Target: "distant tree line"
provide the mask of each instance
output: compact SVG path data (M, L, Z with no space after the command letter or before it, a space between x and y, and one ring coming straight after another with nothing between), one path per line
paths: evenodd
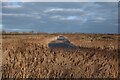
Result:
M42 33L42 35L46 34L57 35L67 35L76 34L74 35L84 34L85 36L85 34L89 35L87 34L92 35L90 34L95 35L106 35L104 34L110 35L114 35L116 34L106 33L87 33L73 32L56 32L52 33L42 32L36 32L32 30L33 31L25 32L8 32L4 30L3 29L0 33L0 35L2 31L2 35L41 35Z
M4 30L2 30L2 35L36 35L43 34L41 35L45 34L49 34L48 33L42 32L36 32L32 31L26 32L8 32Z

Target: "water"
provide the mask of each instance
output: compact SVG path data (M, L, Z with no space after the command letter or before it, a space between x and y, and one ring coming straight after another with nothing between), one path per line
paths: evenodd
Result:
M76 47L72 44L66 43L49 43L48 46L50 48L74 48Z

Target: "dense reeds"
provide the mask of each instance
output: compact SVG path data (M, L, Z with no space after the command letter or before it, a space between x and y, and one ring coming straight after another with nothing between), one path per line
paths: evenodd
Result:
M43 34L45 35L3 35L3 51L2 56L3 60L2 69L2 77L5 78L82 78L117 78L118 76L118 48L117 44L118 40L117 41L118 36L116 35L96 35L90 34L92 35L80 34L67 34L63 35L66 36L73 44L77 46L77 48L75 49L50 49L47 45L47 43L53 38L57 36L55 35Z

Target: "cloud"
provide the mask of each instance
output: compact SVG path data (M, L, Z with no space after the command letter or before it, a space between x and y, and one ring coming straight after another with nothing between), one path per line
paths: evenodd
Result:
M5 8L19 8L23 7L23 3L21 2L7 2L3 3L2 7Z
M87 15L89 14L85 14L81 16L80 15L78 16L74 15L68 16L57 15L49 17L51 19L59 20L64 21L79 21L79 23L86 23L90 21L91 22L102 22L106 20L107 20L107 18L100 16L96 16L93 14L91 14Z
M27 2L118 2L120 0L50 0L52 1L48 0L17 0L18 1ZM15 2L17 1L16 0L4 0L3 0L3 2L12 2L10 1Z
M7 6L3 6L3 8L21 8L23 6L17 5L5 5Z
M53 19L66 20L79 20L79 17L77 16L66 16L57 15L49 17Z
M32 15L24 14L14 14L4 13L0 15L5 16L26 16L30 17Z
M115 24L116 24L118 19L114 20L119 16L115 15L118 13L117 10L118 9L116 3L111 3L113 2L107 3L89 3L91 2L83 3L58 3L45 3L37 2L39 3L34 2L32 3L25 3L24 2L23 7L19 8L9 9L3 8L3 24L7 27L13 29L13 31L18 30L16 31L20 31L20 29L24 31L24 28L32 29L36 31L54 32L58 32L57 31L61 32L63 31L74 32L78 31L79 32L83 31L84 32L90 32L90 29L92 33L96 32L100 32L99 30L103 31L102 29L106 29L104 31L108 31L110 32L115 31L117 25L112 25ZM61 27L64 27L62 30ZM114 29L112 28L115 27ZM52 25L52 29L51 27ZM109 27L109 31L108 29ZM10 30L9 28L8 30Z
M75 20L80 19L76 16L69 16L68 15L67 20Z
M108 19L101 17L94 17L96 18L92 18L91 21L94 22L103 22Z
M54 15L56 16L52 16L49 18L56 19L62 19L64 17L60 15Z
M0 24L0 31L2 31L2 26L4 25Z
M51 18L59 20L69 20L67 21L72 20L80 20L82 22L88 22L86 21L95 22L102 22L108 19L116 18L117 17L113 14L117 13L116 10L117 12L117 8L114 7L116 3L83 3L78 4L80 5L78 9L76 6L76 8L74 7L70 8L72 7L68 8L70 7L66 8L67 7L63 8L64 7L60 8L61 7L57 8L59 7L55 8L57 7L53 8L49 8L43 11L46 12L47 14L51 14L55 16L51 16ZM112 4L112 6L110 5ZM82 5L83 4L85 5Z
M97 17L94 19L101 21L107 20L105 18L101 17Z
M19 28L21 29L17 28L11 28L13 29L9 28L3 28L3 30L10 31L15 31L13 32L18 31L19 32L20 31L24 32L25 31L32 31L32 29L23 29Z
M4 14L0 14L0 16L8 16L21 17L30 17L38 19L41 19L41 16L37 15L29 14L14 14L6 13L2 13Z
M78 21L80 25L81 24L86 23L88 19L86 17L74 16L75 15L71 16L67 16L55 15L56 16L51 16L50 18L56 21L56 20L59 21L57 20L64 21L74 21L78 23Z
M44 11L45 13L50 12L82 12L83 10L79 8L50 8L52 9L48 9Z

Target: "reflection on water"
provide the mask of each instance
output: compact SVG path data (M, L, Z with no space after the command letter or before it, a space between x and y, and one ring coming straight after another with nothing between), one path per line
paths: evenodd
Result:
M65 43L49 43L48 46L50 48L75 48L75 46L71 44Z

